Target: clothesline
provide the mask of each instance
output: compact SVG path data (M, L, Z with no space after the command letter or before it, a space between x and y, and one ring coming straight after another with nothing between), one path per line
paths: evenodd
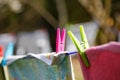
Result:
M33 53L29 53L26 55L16 55L8 56L6 60L6 64L8 65L17 60L20 59L27 57L33 57L41 60L46 63L46 64L51 65L53 60L54 60L54 57L59 57L61 55L69 55L79 53L77 51L73 52L66 51L62 51L57 53L56 52L46 53L35 54Z

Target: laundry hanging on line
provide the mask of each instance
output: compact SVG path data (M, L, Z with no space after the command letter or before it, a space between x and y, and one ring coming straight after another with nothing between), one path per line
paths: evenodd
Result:
M81 59L80 55L78 55L79 57L79 59L82 70L84 78L84 80L120 80L120 62L119 64L120 60L120 43L118 42L111 42L100 46L92 47L86 50L86 55L89 61L90 65L89 67L86 67Z

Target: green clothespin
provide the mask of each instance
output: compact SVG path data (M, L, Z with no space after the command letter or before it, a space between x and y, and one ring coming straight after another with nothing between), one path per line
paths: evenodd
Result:
M83 26L81 24L80 29L80 34L82 39L82 43L84 44L81 44L73 34L71 31L68 31L68 34L75 45L77 49L80 54L83 61L88 68L90 66L89 62L85 53L85 50L89 48L89 46L86 36Z

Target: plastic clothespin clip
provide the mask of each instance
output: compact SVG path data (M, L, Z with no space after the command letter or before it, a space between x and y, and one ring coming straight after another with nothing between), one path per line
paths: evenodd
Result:
M56 53L63 51L64 51L65 47L65 39L66 37L65 38L66 33L66 29L64 27L62 30L62 35L61 37L60 28L57 28L56 43Z
M13 55L14 47L14 43L9 43L5 52L3 59L1 63L2 66L6 65L6 61L8 60L6 60L8 56L12 56Z
M80 44L80 43L77 39L70 30L69 32L68 30L68 34L71 39L76 47L85 65L88 67L90 66L88 59L85 53L85 50L89 48L89 46L86 36L86 34L85 34L83 26L81 24L80 29L80 33L82 41L82 44Z
M56 34L56 52L55 52L56 56L54 56L53 60L52 60L52 65L56 65L56 64L59 64L63 59L65 57L65 55L58 54L64 51L65 48L65 35L66 35L66 29L64 28L62 29L62 31L60 31L60 28L57 28L57 34ZM61 55L61 56L58 57L58 55ZM61 33L61 32L63 32ZM56 53L57 53L57 54ZM65 54L66 54L66 53Z
M3 48L4 47L0 46L0 63L1 63L3 56Z
M3 57L3 48L4 47L0 46L0 57Z

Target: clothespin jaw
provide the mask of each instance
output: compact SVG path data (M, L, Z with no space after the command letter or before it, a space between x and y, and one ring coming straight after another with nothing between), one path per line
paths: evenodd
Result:
M3 48L4 47L0 46L0 63L1 63L3 56Z
M87 49L89 48L88 39L87 41L86 35L84 29L82 25L80 25L80 33L82 41L84 44L84 48Z
M14 43L9 43L5 52L4 55L3 59L1 63L2 66L6 65L6 60L8 56L12 56L14 48Z
M0 57L3 57L3 48L4 47L0 46Z
M90 65L86 55L85 52L86 49L89 48L89 47L86 36L84 31L83 26L80 26L80 32L83 43L83 45L80 44L80 43L71 31L68 31L68 34L71 39L76 47L84 63L87 67Z
M64 27L62 30L62 35L61 37L60 28L57 28L56 43L56 52L64 51L65 47L65 41L66 29Z

